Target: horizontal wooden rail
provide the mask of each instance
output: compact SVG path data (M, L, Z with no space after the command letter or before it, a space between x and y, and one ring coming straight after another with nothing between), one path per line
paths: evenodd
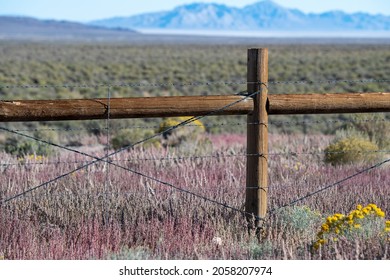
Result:
M215 115L247 115L253 111L253 100L249 98L223 110L220 109L243 98L242 96L232 95L225 96L193 96L171 97L127 98L110 98L110 118L114 119L125 118L139 118L185 116L198 116L210 114ZM344 113L385 112L390 112L390 93L342 93L338 94L268 94L268 114L321 114ZM99 119L107 119L108 105L108 99L104 99L79 99L57 100L22 100L0 101L0 122L39 121L78 120Z
M390 112L390 93L336 93L328 94L295 94L269 95L269 100L270 104L269 109L269 114L279 115L284 114L323 114L346 113L360 113L383 112Z
M157 97L135 98L113 98L109 100L111 119L128 118L141 118L160 117L183 116L196 116L205 115L243 98L239 96L183 96L179 97ZM0 121L6 122L19 121L45 121L70 120L106 119L108 110L108 99L79 99L57 100L35 100L0 101ZM226 115L233 115L248 114L253 108L253 102L249 98L235 105L220 111L219 114Z

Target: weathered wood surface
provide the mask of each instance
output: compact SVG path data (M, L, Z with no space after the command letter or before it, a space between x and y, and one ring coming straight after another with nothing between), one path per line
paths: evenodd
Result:
M209 114L209 112L218 110L223 107L234 102L243 99L239 96L235 95L231 96L169 97L133 98L114 98L110 99L110 119L127 118L143 118L158 117L181 116L197 116ZM40 121L73 120L102 119L107 118L108 108L108 99L77 99L73 100L56 100L24 101L20 100L0 102L0 121ZM250 112L253 106L252 100L248 99L214 114L231 115L246 114Z
M269 95L269 104L270 102L269 114L322 114L345 113L359 113L382 112L390 112L390 93L330 93L326 94L291 94Z
M252 112L254 107L253 99L249 98L223 110L218 110L232 103L241 100L244 96L230 95L223 95L219 96L196 96L174 97L126 98L110 98L110 118L114 119L121 118L139 118L181 116L199 116L209 114L212 110L217 115L246 115ZM268 114L321 114L344 113L385 112L390 112L390 93L339 93L337 94L280 94L268 95ZM33 121L77 120L98 119L107 119L108 99L70 99L68 100L24 100L0 101L0 122Z
M247 156L246 177L246 196L245 211L260 218L265 218L267 209L268 177L268 115L267 111L268 79L268 49L248 49L248 94L259 92L253 99L253 111L248 115L247 138L247 155L257 154L261 156ZM258 229L262 225L261 221L257 221L255 225Z

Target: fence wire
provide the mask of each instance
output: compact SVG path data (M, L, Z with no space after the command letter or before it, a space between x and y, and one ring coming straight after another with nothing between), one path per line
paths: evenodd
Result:
M172 161L174 162L190 160L200 160L236 158L259 157L263 155L270 157L285 157L314 156L319 155L340 154L349 154L351 153L359 155L378 154L390 154L390 150L375 150L371 151L351 150L344 150L346 151L330 152L296 152L292 151L288 152L279 152L263 154L227 154L205 155L180 156L176 157L170 156L166 157L152 158L142 158L120 159L110 159L109 163L121 162L136 163L146 161ZM32 162L24 162L22 158L20 161L21 162L13 163L0 162L0 166L4 167L13 166L20 167L34 165L56 165L83 164L87 164L92 161L47 161L39 160ZM79 153L81 155L87 155L82 152L69 148L69 149L65 146L57 145L53 143L49 144L50 142L38 140L37 138L31 138L37 141L42 143L59 147L62 149L70 151ZM0 127L0 130L4 130L4 129Z
M269 125L304 125L327 124L346 124L369 123L385 123L390 122L390 118L388 119L382 118L378 119L372 118L367 119L361 119L353 120L355 119L333 120L313 120L291 121L269 121ZM99 132L106 131L108 128L90 127L85 127L81 128L43 128L21 129L13 129L13 131L18 132L29 132L52 131L59 131L63 132L78 131L86 131ZM185 126L190 127L203 127L207 128L222 127L240 126L255 125L259 125L258 122L225 122L227 123L205 124L189 124ZM168 127L162 127L159 125L140 125L130 126L126 126L114 127L109 128L113 131L118 131L128 129L151 129L170 128Z
M253 84L257 82L250 82L242 80L237 80L235 81L195 81L187 82L157 83L144 83L140 82L134 83L112 83L90 84L86 83L50 85L51 84L41 85L28 84L24 85L0 85L0 90L1 88L8 89L14 89L18 88L22 89L35 88L95 88L106 87L104 88L112 87L110 88L119 87L127 87L131 88L136 87L165 87L169 86L176 87L193 86L191 87L200 86L227 85L244 85ZM293 84L297 85L302 84L336 84L340 83L355 84L380 83L390 83L390 80L386 79L359 79L355 80L337 79L332 80L309 80L287 81L276 81L272 80L268 81L267 85L289 85Z
M390 158L389 158L378 163L353 174L342 179L334 183L330 184L306 195L298 198L288 203L277 208L271 210L269 213L270 214L274 213L278 211L283 208L295 205L296 204L315 195L331 188L333 188L341 185L341 184L346 182L360 175L368 172L378 168L383 165L390 162Z

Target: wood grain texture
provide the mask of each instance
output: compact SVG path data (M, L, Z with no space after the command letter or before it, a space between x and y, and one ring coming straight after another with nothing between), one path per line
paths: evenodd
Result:
M268 115L292 114L318 114L351 113L390 112L390 93L338 93L334 94L286 94L268 95ZM167 97L133 98L110 98L110 118L116 119L123 118L142 118L184 116L201 116L243 99L243 96L231 95L223 95L219 96L205 96ZM22 100L0 101L0 122L37 121L107 119L107 99L70 99L68 100ZM217 112L211 115L248 115L254 110L254 102L251 98L245 100L233 106Z
M390 112L390 93L331 93L327 94L287 94L269 95L269 114L275 115L286 114L323 114L346 113L359 113L382 112Z
M184 116L201 116L220 109L234 102L242 100L242 96L233 95L229 96L211 96L189 97L163 97L141 98L114 98L110 99L110 119L129 118L142 118L161 117ZM26 101L20 100L0 102L0 121L4 122L21 121L47 121L70 120L107 119L108 105L108 99L75 99L73 100L50 100ZM247 114L253 109L252 100L248 99L222 110L214 113L214 115L234 115Z
M246 182L246 201L245 206L246 212L253 214L257 217L265 218L267 207L268 181L268 114L267 110L268 92L268 49L248 49L248 94L260 92L253 97L253 111L248 115L247 138L247 154L258 154L261 156L247 156ZM261 222L257 220L256 225L257 228L261 227Z

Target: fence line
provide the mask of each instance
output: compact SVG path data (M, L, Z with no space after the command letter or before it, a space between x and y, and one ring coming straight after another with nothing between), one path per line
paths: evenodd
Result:
M98 162L103 161L110 164L121 168L140 176L145 178L167 186L177 190L202 199L209 202L219 205L231 210L242 213L246 215L251 214L251 213L238 209L217 201L209 199L208 198L184 189L173 185L169 183L150 176L134 170L121 166L115 164L109 161L108 158L123 151L132 148L137 145L141 144L163 134L174 130L185 125L205 117L212 114L216 112L212 111L208 114L203 116L193 117L163 131L152 136L146 138L133 144L129 145L109 154L104 157L100 158L92 156L82 152L67 148L63 147L64 149L94 158L96 159L89 163L87 163L77 168L72 170L34 187L30 187L25 191L7 198L1 201L0 205L3 205L18 198L22 197L29 193L38 189L46 186L51 183L56 181L87 167ZM243 97L239 100L222 107L216 111L222 111L227 108L254 96L261 92L255 92ZM49 142L45 141L26 135L20 133L16 133L22 136L30 138L33 138L37 141L41 141L47 144L54 144ZM256 220L263 220L259 217L255 217ZM2 128L4 131L10 131L7 129ZM61 148L59 145L55 144L54 145Z
M347 123L352 123L350 124L359 123L367 123L386 122L390 122L390 119L374 119L361 119L353 120L355 119L335 120L314 120L292 121L270 121L269 124L272 125L299 125L324 124ZM82 128L45 128L23 129L15 129L12 131L19 132L28 132L51 131L62 131L66 132L71 131L106 131L106 128L90 127L86 127ZM234 126L238 126L257 125L260 123L252 122L231 122L229 123L207 124L189 124L185 126L190 127L213 127ZM125 125L127 126L115 127L111 127L111 129L116 131L128 129L150 129L169 128L169 126L165 127L161 127L160 125L150 126L143 126L141 125L137 126Z
M254 217L255 221L259 221L266 222L268 217L262 217L254 215L250 212L239 209L209 198L176 186L170 183L157 179L153 177L131 169L126 170L135 174L158 183L169 187L176 190L190 195L204 200L204 201L212 203L242 214L246 216L250 215ZM366 173L379 167L389 162L390 162L390 158L376 164L355 173L336 182L321 188L313 192L301 197L294 200L289 203L273 209L266 214L269 216L283 208L293 205L308 198L326 190L337 186L362 174ZM0 204L0 206L10 201L23 196L37 189L44 185L42 184L29 190L4 200ZM78 169L62 175L56 178L60 179L76 171L80 170L80 166ZM260 189L260 187L250 187L246 186L246 189ZM112 194L111 192L105 192L99 195L103 195ZM48 182L44 183L45 185L52 181L56 181L58 179L55 179ZM112 164L112 162L105 161L107 163Z
M319 193L331 188L336 187L343 183L348 181L358 176L373 170L385 164L390 162L390 158L380 162L363 169L336 182L322 187L315 191L298 198L288 203L273 209L269 211L269 215L279 211L280 209L295 205L296 204ZM107 195L114 195L127 196L136 194L139 192L107 192L103 192L95 193L86 193L82 194L78 193L77 196L97 197ZM161 181L155 181L159 180L152 177L149 177L146 179L150 179L158 183L169 186L182 192L187 193L196 197L208 200L207 198L186 190L176 187L169 183ZM64 197L68 196L70 197L74 197L74 193L70 194L44 194L47 195L57 197ZM244 189L248 187L244 186L237 186L236 189ZM237 212L247 215L248 212L237 210ZM216 203L221 206L225 206L227 204ZM248 188L255 189L259 189L259 187L250 187ZM225 187L220 186L221 189ZM145 176L143 173L141 176ZM274 188L271 185L270 188ZM235 208L231 210L236 210Z
M219 155L201 155L185 156L171 157L149 158L143 158L121 159L110 159L109 163L118 162L129 162L152 161L173 161L194 160L217 159L226 158L249 157L259 157L261 154L221 154ZM390 150L377 150L371 151L349 150L344 151L336 152L284 152L270 153L264 154L271 157L292 156L296 157L301 155L308 156L320 155L335 154L342 154L355 153L360 155L369 154L390 154ZM68 164L85 164L91 161L53 161L45 162L41 160L36 162L26 162L10 163L0 162L0 166L6 167L7 166L19 166L19 167L31 165L45 165Z

